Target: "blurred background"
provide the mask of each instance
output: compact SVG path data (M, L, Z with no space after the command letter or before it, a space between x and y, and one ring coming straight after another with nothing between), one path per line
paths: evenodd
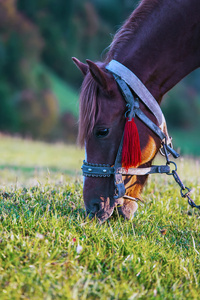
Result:
M136 6L139 1L129 0L0 0L0 131L5 134L17 135L50 142L62 141L66 143L76 143L78 112L78 96L82 80L82 75L72 62L71 57L74 56L83 61L87 58L94 60L102 60L115 32ZM175 148L180 147L182 154L200 155L200 140L199 136L200 122L200 70L196 70L175 87L163 100L162 106L168 125L169 132L173 136Z

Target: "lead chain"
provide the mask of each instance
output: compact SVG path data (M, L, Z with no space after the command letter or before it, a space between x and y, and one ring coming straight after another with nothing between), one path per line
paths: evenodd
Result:
M168 175L172 175L175 181L177 182L181 189L180 188L180 193L183 198L186 198L186 196L188 200L188 204L193 208L196 207L194 208L200 209L200 205L196 205L194 201L191 199L190 195L191 189L190 189L184 185L182 181L176 171L177 171L177 166L175 162L169 160L169 153L167 152L166 145L165 143L162 144L164 152L166 159L166 164L168 165L173 164L175 167L175 169L168 173L166 174ZM184 192L185 191L187 192Z

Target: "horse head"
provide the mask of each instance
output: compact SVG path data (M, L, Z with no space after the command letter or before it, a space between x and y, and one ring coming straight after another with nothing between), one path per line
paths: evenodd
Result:
M112 74L106 70L105 64L97 63L87 60L87 64L83 64L78 59L72 58L84 75L84 79L80 97L79 142L83 146L85 146L86 160L91 165L114 166L120 144L123 134L126 121L126 116L127 108L126 103ZM84 177L83 197L87 213L93 216L95 215L100 221L104 221L111 216L116 206L118 211L126 220L132 218L138 206L136 200L140 198L140 192L146 180L147 176L125 176L124 180L126 191L126 195L116 199L115 183L114 176L106 177ZM141 167L150 166L152 161L160 146L160 141L150 129L136 117L135 122L138 129L141 151L141 160L139 164ZM143 104L142 108L146 115L155 122L155 118Z

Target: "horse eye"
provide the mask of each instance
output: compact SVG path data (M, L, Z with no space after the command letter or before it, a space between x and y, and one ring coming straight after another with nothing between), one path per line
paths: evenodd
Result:
M103 129L96 129L95 132L95 136L98 138L103 138L107 136L109 132L109 129L105 128Z

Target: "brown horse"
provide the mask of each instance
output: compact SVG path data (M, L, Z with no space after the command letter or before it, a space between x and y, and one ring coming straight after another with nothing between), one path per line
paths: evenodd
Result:
M115 36L107 54L105 61L95 63L87 59L87 65L74 58L72 58L84 75L84 79L80 96L79 143L86 148L86 161L98 165L103 163L113 167L123 134L125 123L126 102L112 73L105 68L110 61L114 60L124 65L136 75L160 105L163 95L167 92L185 76L200 66L200 0L143 0ZM83 192L85 206L88 213L95 215L102 222L111 216L115 207L117 207L119 214L128 219L132 217L137 208L137 203L130 198L140 198L140 194L148 175L143 176L137 175L123 177L127 196L115 197L115 188L114 177L111 173L111 177L85 177ZM161 145L161 140L149 127L136 116L135 121L138 129L141 151L141 158L137 168L150 167L155 156ZM147 106L140 101L140 109L150 120L157 124L157 120Z

